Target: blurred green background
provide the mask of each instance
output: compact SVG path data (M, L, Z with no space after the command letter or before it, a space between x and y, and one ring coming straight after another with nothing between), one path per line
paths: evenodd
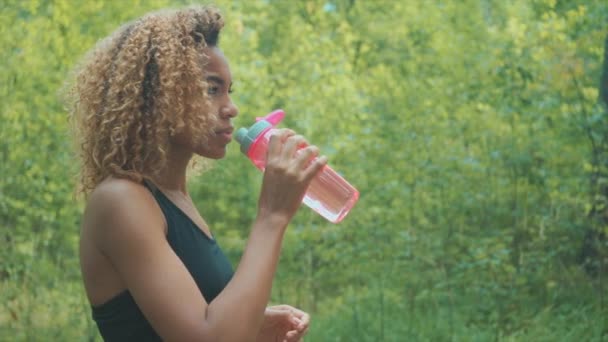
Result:
M606 0L444 0L292 0L217 1L227 21L220 43L231 63L236 92L233 97L241 112L234 124L242 126L278 107L288 112L283 126L297 130L322 149L332 165L361 191L361 200L342 224L332 225L302 206L288 231L272 296L273 303L290 303L310 312L313 320L308 341L608 341L607 241L608 229L608 113L598 100L608 14ZM73 197L77 169L66 117L57 93L72 67L87 50L121 24L154 9L182 6L192 1L29 1L3 0L0 11L0 341L99 341L80 281L77 247L82 201ZM261 175L232 143L226 158L192 180L193 197L236 267L255 213Z

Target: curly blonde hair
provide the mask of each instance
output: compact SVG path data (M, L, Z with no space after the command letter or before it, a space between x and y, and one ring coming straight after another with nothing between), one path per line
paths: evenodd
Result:
M154 178L166 164L166 157L170 137L187 129L192 137L206 137L212 128L213 118L209 115L209 101L204 73L204 67L207 61L202 48L217 45L219 33L224 24L222 16L216 8L207 6L151 13L121 27L107 38L99 42L85 57L74 71L73 76L68 84L67 101L81 160L80 181L79 190L86 195L108 176L131 179L138 182L145 178Z

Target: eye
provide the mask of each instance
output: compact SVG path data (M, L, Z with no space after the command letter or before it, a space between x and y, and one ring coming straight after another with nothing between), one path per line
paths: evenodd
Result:
M234 91L233 87L231 86L228 91L229 94L232 94Z
M214 85L210 85L208 88L208 94L210 95L214 95L218 93L219 91L219 87Z

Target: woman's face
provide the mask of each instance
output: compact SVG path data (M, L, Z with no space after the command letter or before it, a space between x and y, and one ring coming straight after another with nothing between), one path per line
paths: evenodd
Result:
M203 51L208 57L208 62L205 67L204 72L208 86L208 97L210 101L209 112L216 119L212 121L215 125L212 132L205 143L193 146L193 152L201 156L212 159L220 159L224 157L226 153L226 147L231 141L234 128L230 120L238 115L238 109L230 98L232 82L232 78L227 60L220 49L216 47L206 47ZM180 139L176 136L178 143Z

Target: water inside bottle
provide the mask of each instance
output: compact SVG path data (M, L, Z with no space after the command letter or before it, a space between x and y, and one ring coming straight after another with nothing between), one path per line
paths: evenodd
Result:
M339 223L348 214L359 198L359 192L343 178L334 171L330 166L326 165L312 181L302 202L332 223ZM251 147L248 153L248 156L257 168L263 171L265 170L265 160L268 141L272 130L270 130L264 134L263 138L257 140Z
M303 202L312 209L331 222L338 223L347 215L358 199L359 195L358 191L341 177L333 171L330 167L326 166L317 177L314 178L309 187Z

